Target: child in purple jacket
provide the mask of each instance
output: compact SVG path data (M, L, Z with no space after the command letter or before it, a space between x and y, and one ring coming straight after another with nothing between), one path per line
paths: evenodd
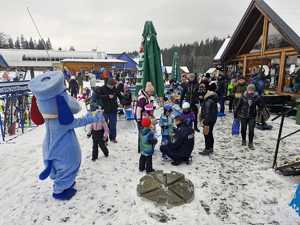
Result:
M193 125L195 120L195 116L194 112L192 112L190 108L190 104L188 102L184 102L182 106L182 111L183 109L182 117L184 118L184 122L190 127L193 128Z

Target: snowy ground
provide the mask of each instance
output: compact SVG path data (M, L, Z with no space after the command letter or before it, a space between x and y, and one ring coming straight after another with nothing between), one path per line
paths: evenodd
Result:
M52 182L49 180L42 182L36 178L43 167L42 162L41 147L44 130L42 126L17 138L12 144L0 144L0 224L6 225L57 224L82 224L117 225L156 224L213 225L234 224L239 225L254 224L293 225L300 224L300 219L288 205L294 192L295 184L300 182L299 178L284 177L275 173L271 168L278 127L278 123L270 123L276 128L272 131L256 131L255 145L256 149L252 151L240 146L240 138L230 136L231 118L219 120L216 127L216 145L215 154L210 157L199 156L198 152L203 146L203 136L197 133L192 165L175 167L161 160L157 151L154 158L154 168L168 171L175 170L185 174L195 184L195 198L192 203L171 209L156 206L152 203L141 199L136 195L136 185L143 174L138 171L138 157L136 143L137 136L134 123L125 121L119 121L119 144L109 144L111 156L107 159L101 156L97 162L91 162L91 140L86 138L85 128L78 129L77 133L81 144L83 157L81 170L77 180L78 193L70 202L61 202L53 200L51 196L51 188ZM300 137L296 135L283 142L280 153L280 161L287 159L295 159L300 153ZM284 133L298 129L293 120L288 120Z

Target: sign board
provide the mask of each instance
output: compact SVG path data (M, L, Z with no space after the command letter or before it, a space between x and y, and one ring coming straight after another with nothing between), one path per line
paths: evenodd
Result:
M20 92L24 92L29 91L28 85L29 81L28 80L26 81L20 81L4 82L0 82L0 95L11 94Z

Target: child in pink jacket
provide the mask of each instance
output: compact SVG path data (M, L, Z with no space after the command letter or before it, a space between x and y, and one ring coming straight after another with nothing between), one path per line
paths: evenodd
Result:
M90 137L92 136L93 143L92 160L93 161L97 160L98 158L98 146L100 147L105 157L108 157L109 153L107 146L107 142L109 134L109 129L104 119L103 121L99 121L101 122L91 124L90 129L90 130L87 136Z

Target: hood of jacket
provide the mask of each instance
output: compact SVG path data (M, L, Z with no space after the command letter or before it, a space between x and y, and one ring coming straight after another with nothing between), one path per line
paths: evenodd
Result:
M211 91L207 91L207 92L204 97L204 100L210 99L210 98L214 100L216 103L218 101L218 97L216 93L216 92Z

